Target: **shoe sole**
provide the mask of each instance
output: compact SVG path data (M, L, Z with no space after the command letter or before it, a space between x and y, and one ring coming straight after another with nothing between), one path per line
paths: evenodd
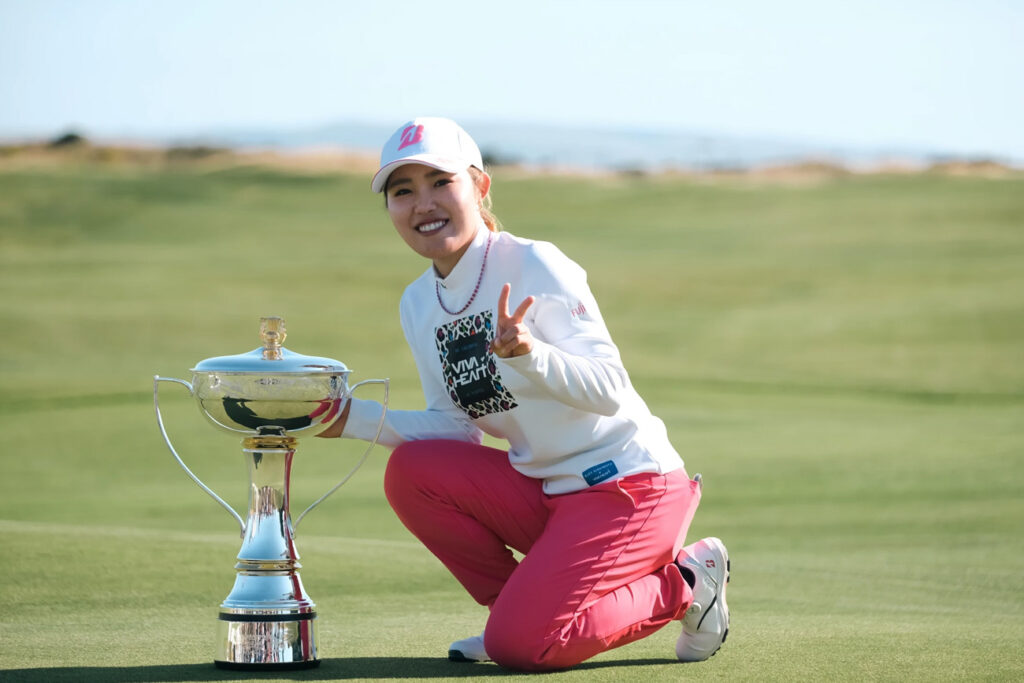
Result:
M731 617L727 608L726 613L726 620L727 624L721 641L718 648L707 658L709 659L717 654L726 641L730 631L729 626ZM727 558L727 569L725 581L727 586L731 577L731 558Z
M448 652L448 660L452 662L467 663L474 663L489 662L491 661L488 657L477 659L465 655L462 650L451 648Z
M719 539L715 539L721 552L721 557L725 560L726 570L722 577L724 581L721 594L725 615L725 627L720 640L715 648L711 653L696 659L685 658L677 651L677 655L683 663L694 663L707 660L716 655L726 641L730 632L730 623L731 615L725 600L726 587L731 579L731 559L724 545ZM713 612L719 596L717 593L703 614L695 629L699 629L707 615Z
M452 662L469 663L477 663L479 660L467 658L460 650L448 650L448 660Z

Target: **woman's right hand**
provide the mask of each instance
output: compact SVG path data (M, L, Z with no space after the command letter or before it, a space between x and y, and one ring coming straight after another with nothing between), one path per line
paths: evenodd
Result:
M344 407L335 421L324 431L315 435L320 438L337 438L341 436L344 430L350 410L351 404L351 398L347 399Z

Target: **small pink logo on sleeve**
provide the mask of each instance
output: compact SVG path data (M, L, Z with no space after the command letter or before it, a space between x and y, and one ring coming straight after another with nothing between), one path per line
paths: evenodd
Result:
M401 143L398 148L399 151L408 146L419 143L422 139L423 128L422 124L417 126L409 126L402 131L401 138Z
M582 302L578 302L578 305L572 309L570 312L573 319L582 319L586 314L586 308Z

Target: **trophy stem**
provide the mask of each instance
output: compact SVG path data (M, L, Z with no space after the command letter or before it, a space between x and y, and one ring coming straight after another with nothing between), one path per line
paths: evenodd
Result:
M291 469L296 443L295 438L273 435L244 438L242 443L250 477L249 509L237 562L235 586L220 607L217 652L215 663L218 667L234 669L288 669L316 667L319 663L317 656L316 607L303 588L289 507Z

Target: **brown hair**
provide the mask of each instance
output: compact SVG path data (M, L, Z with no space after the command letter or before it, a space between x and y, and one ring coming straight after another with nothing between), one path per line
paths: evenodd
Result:
M487 228L493 232L500 232L502 228L501 222L492 211L492 195L489 191L481 200L479 208L481 216ZM478 190L481 184L482 178L484 172L474 166L470 166L467 170ZM387 194L389 179L385 184L383 192L385 201L385 209L388 205L388 198Z
M500 221L492 211L492 195L489 191L482 199L480 205L480 210L481 216L489 230L493 232L500 232L502 228ZM479 189L483 171L473 166L469 166L468 171Z

